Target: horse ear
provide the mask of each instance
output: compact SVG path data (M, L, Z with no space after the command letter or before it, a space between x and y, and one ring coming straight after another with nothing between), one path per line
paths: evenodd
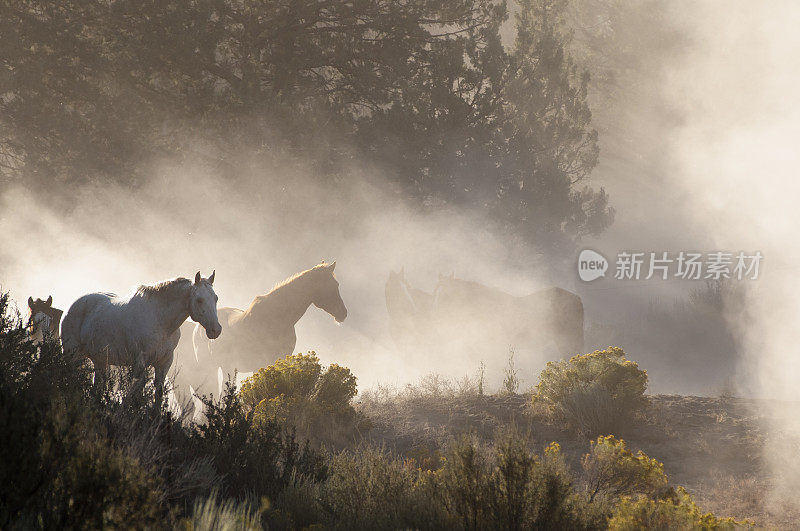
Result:
M333 261L330 265L329 263L328 269L332 272L334 271L336 265L336 261Z
M52 303L53 299L51 294L49 297L48 295L47 304L48 306L52 306Z
M196 284L200 284L201 280L200 270L196 274L194 282Z
M214 270L208 279L209 284L211 284L213 285L215 274L215 270Z
M28 301L29 308L33 309L34 302L31 296L30 298L29 296Z

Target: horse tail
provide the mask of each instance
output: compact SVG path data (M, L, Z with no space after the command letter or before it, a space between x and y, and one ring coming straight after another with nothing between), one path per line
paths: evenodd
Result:
M202 327L199 323L194 326L194 329L192 335L192 342L196 360L201 366L205 366L211 356L211 341L205 335Z
M78 350L81 344L80 336L83 323L90 310L86 295L75 301L70 307L65 315L61 324L61 339L64 352L72 352Z
M173 365L172 370L175 377L173 384L175 388L179 388L183 391L187 391L190 385L197 386L197 382L194 379L194 375L197 371L197 363L192 338L195 323L187 319L179 328L179 341L173 353Z

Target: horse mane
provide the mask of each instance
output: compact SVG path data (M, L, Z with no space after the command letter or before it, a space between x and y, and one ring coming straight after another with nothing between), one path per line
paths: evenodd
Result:
M183 277L179 277L175 279L161 282L154 285L140 285L136 290L133 296L136 296L148 299L153 298L172 298L184 292L186 288L192 285L192 281Z
M281 288L293 282L299 278L313 273L324 269L330 266L330 263L323 262L311 268L294 274L290 276L284 280L278 283L270 290L268 294L272 293Z

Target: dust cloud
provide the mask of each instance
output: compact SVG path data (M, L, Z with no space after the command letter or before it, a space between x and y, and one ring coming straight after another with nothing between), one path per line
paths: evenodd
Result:
M475 215L446 210L424 215L396 199L377 177L358 167L346 184L322 185L309 168L283 166L274 159L265 171L263 158L253 162L241 155L241 174L234 184L220 180L209 166L153 165L153 178L137 191L106 185L87 185L71 192L63 210L56 210L40 196L17 186L2 192L0 230L4 234L25 235L7 240L2 249L3 280L22 309L29 293L52 293L56 305L66 310L74 299L93 290L127 294L140 284L217 270L215 286L221 306L247 307L254 296L266 293L278 282L323 260L337 260L336 274L350 315L341 327L330 316L312 306L297 327L297 351L315 350L324 362L336 362L350 367L358 375L361 388L380 382L401 385L433 371L450 376L473 375L478 368L438 358L435 352L399 353L389 337L384 285L390 271L404 269L410 284L432 292L440 273L452 273L516 293L529 293L545 283L539 275L541 258L532 253L520 261L520 250L491 230L492 223ZM500 371L508 347L503 339L497 353L489 353L485 361Z
M713 2L701 4L691 17L685 14L685 24L696 36L692 52L680 69L676 70L666 91L694 117L682 127L677 141L680 184L688 193L686 211L693 221L706 227L711 244L718 248L743 247L760 250L765 256L763 272L759 280L750 284L742 314L747 320L734 323L742 338L744 353L737 377L740 393L767 399L764 413L772 427L765 445L765 456L779 480L775 493L775 503L797 502L800 472L793 457L800 448L800 417L797 413L797 382L800 377L800 357L797 350L796 322L800 321L797 274L800 269L800 247L796 246L798 222L797 200L800 189L797 173L800 159L795 143L800 133L800 115L794 95L800 72L800 6L792 2L772 2L765 4Z
M720 336L688 331L679 317L692 294L704 285L681 281L627 283L606 279L585 286L577 278L573 264L521 248L477 213L448 209L424 213L402 202L376 170L354 162L347 184L315 180L314 168L239 154L240 177L233 183L219 179L213 165L150 161L152 179L134 192L108 185L86 185L66 193L58 202L46 200L48 192L11 185L0 191L1 281L23 308L26 297L54 295L55 305L64 309L82 293L100 290L127 293L137 285L216 269L220 305L242 307L286 277L324 260L337 260L336 274L350 315L341 327L313 306L298 325L297 351L316 350L323 361L348 365L358 377L361 389L380 383L404 384L433 371L454 378L476 374L478 360L460 363L437 351L399 352L389 335L383 287L390 271L403 268L410 285L431 292L441 272L522 295L553 284L577 292L586 307L587 349L618 343L650 373L650 391L713 394L726 385L737 394L771 400L764 413L773 423L765 454L783 479L776 489L775 503L783 503L799 488L800 468L785 459L800 450L800 417L796 414L797 382L800 377L796 324L800 320L798 220L800 111L794 99L800 72L800 6L793 2L707 1L666 5L650 2L630 4L606 41L612 49L595 48L578 27L574 48L579 65L592 69L594 122L600 133L601 158L591 184L607 188L617 213L614 225L601 236L581 243L612 258L619 251L761 251L765 258L760 278L741 287L742 297L718 312L727 329ZM486 352L484 360L494 386L499 382L509 344L498 338L496 352ZM524 386L532 385L545 357L517 360ZM602 66L611 52L632 65L606 80ZM616 3L581 3L599 9Z

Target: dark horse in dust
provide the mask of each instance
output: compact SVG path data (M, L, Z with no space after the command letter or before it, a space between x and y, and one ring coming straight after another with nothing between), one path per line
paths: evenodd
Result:
M471 281L458 279L453 276L441 276L433 293L429 294L409 286L401 272L390 274L386 287L386 301L390 319L390 331L395 342L402 347L432 348L444 344L469 350L489 349L499 350L509 346L522 347L553 343L563 358L582 353L584 343L584 311L582 301L578 295L557 287L548 288L523 296L517 296Z
M296 343L295 325L312 304L325 311L341 323L347 316L347 310L339 292L339 284L334 275L335 263L323 263L294 275L279 284L266 294L257 296L246 310L228 307L218 308L218 317L226 332L218 340L208 341L196 326L191 336L193 340L193 353L188 347L181 348L177 365L176 386L186 392L190 390L206 393L218 391L218 366L225 377L236 373L255 371L272 363L280 358L293 353Z
M28 300L28 306L30 311L29 328L30 337L35 342L40 343L48 336L52 338L59 338L60 323L63 311L52 306L53 299L50 295L46 301L38 298L35 300L30 296Z

